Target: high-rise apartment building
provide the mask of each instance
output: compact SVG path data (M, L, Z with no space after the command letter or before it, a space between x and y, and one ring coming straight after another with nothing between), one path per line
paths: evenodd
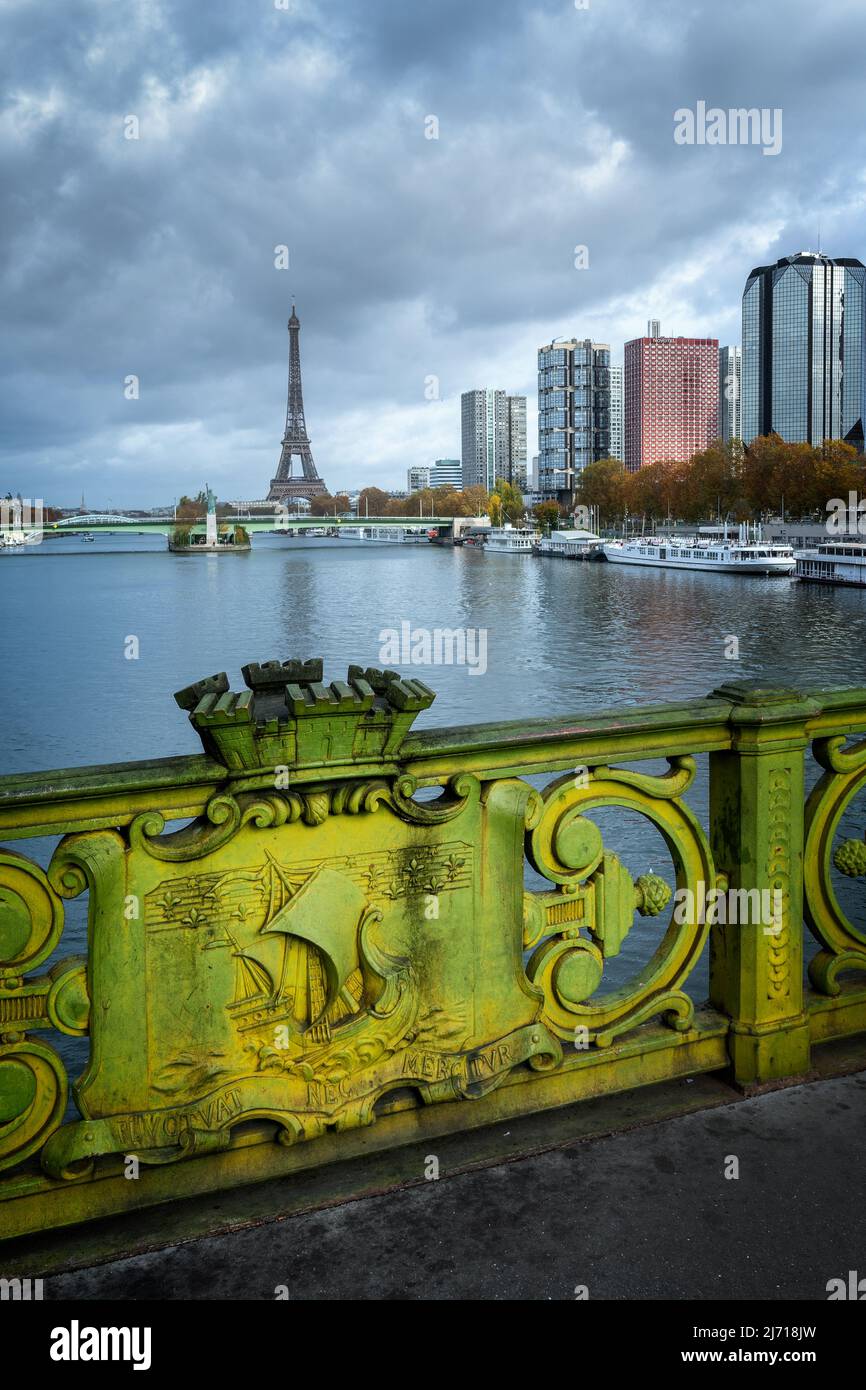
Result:
M742 356L740 346L726 346L719 349L719 424L718 433L723 441L742 438L741 405L741 366Z
M538 349L539 492L546 498L569 505L586 464L608 456L610 451L610 346L586 339L555 342Z
M630 472L662 460L685 461L708 445L718 434L718 340L714 338L664 338L657 333L658 321L650 320L650 335L626 343L624 368L625 406L625 463Z
M742 438L747 445L755 437L775 432L786 441L820 444L826 439L843 439L863 450L866 407L866 269L857 258L830 258L818 252L804 251L753 270L747 279L742 302Z
M522 487L526 476L526 396L508 396L505 391L488 389L464 392L461 399L462 455L462 487L481 486L491 491L499 477Z
M609 457L625 462L624 410L624 370L622 366L611 366L610 371L610 440Z
M431 467L430 486L434 488L446 486L452 487L458 490L462 488L462 464L460 459L436 459Z
M410 494L414 492L423 490L430 487L431 474L431 468L428 464L427 466L414 466L409 468L407 472L407 489Z
M509 472L505 475L507 480L520 490L524 492L527 482L527 401L526 396L508 396L509 428Z

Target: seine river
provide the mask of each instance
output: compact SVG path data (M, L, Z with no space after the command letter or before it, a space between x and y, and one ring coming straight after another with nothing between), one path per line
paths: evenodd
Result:
M866 684L866 593L787 581L588 564L429 546L366 547L255 535L250 554L191 557L169 555L160 536L50 539L26 551L0 553L0 586L7 625L7 648L2 670L4 770L8 773L199 752L198 741L171 692L205 675L225 669L238 690L242 664L276 658L324 656L326 679L344 678L348 664L381 665L382 632L409 623L412 629L463 628L486 632L486 672L455 666L407 667L436 691L437 699L415 727L551 716L700 697L731 679L800 686ZM606 839L635 875L650 869L671 879L666 851L655 831L634 816L607 811L596 816ZM613 984L648 959L663 927L658 921L638 919L608 977ZM72 903L62 955L84 946L83 905ZM700 816L706 810L706 769L703 765L688 798ZM865 907L866 883L844 884L849 910ZM705 997L706 964L689 981L694 997ZM14 844L46 863L50 844ZM851 814L843 831L861 837L864 817ZM732 636L738 640L739 659L726 659ZM138 659L124 655L137 638Z

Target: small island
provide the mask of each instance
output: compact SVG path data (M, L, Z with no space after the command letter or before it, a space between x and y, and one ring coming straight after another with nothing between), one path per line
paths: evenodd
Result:
M250 536L245 527L237 523L217 524L216 509L216 496L208 485L206 489L207 507L205 529L201 530L200 523L183 524L176 526L168 538L168 548L171 553L186 554L249 552L251 548Z

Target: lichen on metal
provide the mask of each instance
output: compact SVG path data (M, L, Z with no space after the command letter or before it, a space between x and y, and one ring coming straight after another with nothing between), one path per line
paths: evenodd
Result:
M364 1127L403 1143L433 1106L451 1128L478 1122L469 1115L508 1115L722 1065L744 1087L804 1074L813 1038L866 1029L866 937L840 911L831 872L863 873L860 842L832 849L841 816L866 780L866 743L845 749L846 737L866 729L864 693L772 691L727 685L701 701L635 712L453 730L410 731L435 694L419 680L352 665L346 679L324 683L321 660L253 663L242 669L246 690L234 694L224 673L202 679L175 695L202 741L204 756L0 780L0 834L20 838L66 829L46 872L17 850L0 850L0 1196L0 1233L77 1220L172 1195L158 1172L182 1162L202 1190L262 1175L262 1145L290 1156L308 1144L310 1155ZM591 817L607 807L638 814L660 831L684 911L675 911L670 884L647 866L634 879ZM706 894L721 888L776 893L781 912L772 925L709 921ZM605 969L629 935L658 920L644 966L631 980L608 988ZM43 1032L89 1038L89 1060L70 1086L78 1117L66 1120L67 1072ZM65 901L88 893L88 956L60 959ZM710 753L711 812L706 829L687 803L698 751ZM710 1005L698 1010L686 986L710 936ZM804 913L821 946L804 995L802 975ZM806 804L803 766L810 741L826 772ZM130 1154L145 1170L140 1188L116 1180ZM665 774L619 766L642 758L667 757ZM526 777L566 769L539 791ZM526 889L526 861L549 886Z

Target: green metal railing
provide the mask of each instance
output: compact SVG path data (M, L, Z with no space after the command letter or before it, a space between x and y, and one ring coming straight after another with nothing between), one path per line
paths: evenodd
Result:
M0 842L61 835L47 871L11 847L0 852L0 1235L14 1235L279 1175L368 1151L665 1079L721 1069L743 1089L806 1076L814 1044L866 1030L866 933L846 917L834 890L834 873L866 875L866 843L838 842L840 819L866 781L866 690L777 691L729 684L702 700L610 713L412 732L412 721L435 697L421 681L352 666L346 680L323 685L320 661L245 667L246 691L234 694L221 674L177 694L204 744L202 755L0 778ZM632 878L592 818L609 806L637 813L659 830L671 857L676 889L651 872ZM668 921L648 961L631 980L611 986L609 963L644 917ZM90 1058L72 1089L77 1115L67 1120L67 1069L43 1032L88 1038ZM60 958L67 899L88 894L88 955ZM706 828L686 801L698 754L709 754L710 802ZM710 1001L698 1008L684 986L708 946ZM806 761L810 747L824 772L806 799ZM819 943L804 984L805 930ZM539 892L525 889L526 860L546 882ZM661 758L665 773L622 767Z

